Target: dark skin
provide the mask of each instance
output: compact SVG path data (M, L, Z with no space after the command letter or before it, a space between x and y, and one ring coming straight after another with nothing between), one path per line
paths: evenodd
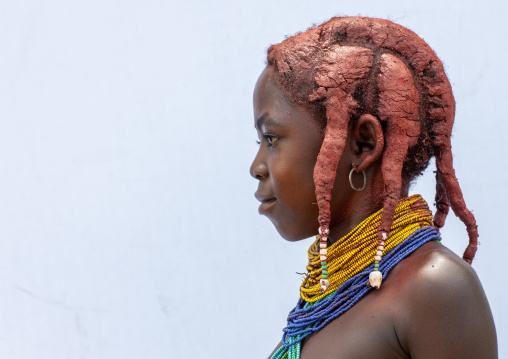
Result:
M497 358L497 344L494 324L489 305L477 275L469 265L440 243L429 242L395 266L378 290L372 290L351 309L303 342L301 358L448 358ZM254 113L261 146L251 166L251 175L260 181L256 197L261 201L260 212L269 218L284 239L295 241L317 235L318 215L312 175L322 141L322 127L309 109L288 102L282 92L271 79L271 69L266 69L259 78L254 94ZM368 216L382 207L383 185L380 166L384 143L382 129L377 118L364 114L349 130L346 147L339 163L331 201L330 241L335 241L347 233ZM359 173L364 169L367 176L367 187L361 192L353 191L349 184L348 175L354 163ZM362 187L362 176L356 173L353 177L356 187ZM407 197L407 187L400 194Z

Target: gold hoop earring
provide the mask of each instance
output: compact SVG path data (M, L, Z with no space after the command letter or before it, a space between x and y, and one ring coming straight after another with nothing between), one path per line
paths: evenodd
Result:
M349 181L351 188L355 190L356 191L361 191L365 188L367 181L365 171L362 171L363 177L363 186L360 188L355 187L352 181L352 175L356 167L354 163L352 165L352 168L349 174Z

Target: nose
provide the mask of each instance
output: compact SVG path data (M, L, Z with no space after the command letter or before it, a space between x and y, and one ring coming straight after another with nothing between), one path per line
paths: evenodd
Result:
M250 173L252 177L259 180L266 179L268 176L268 169L265 163L261 160L259 151L258 153L250 166Z

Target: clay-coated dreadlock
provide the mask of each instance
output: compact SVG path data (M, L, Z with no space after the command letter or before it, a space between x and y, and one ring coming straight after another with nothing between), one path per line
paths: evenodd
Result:
M326 124L324 138L314 171L314 179L319 210L319 222L321 227L328 228L330 221L330 198L339 160L345 146L349 123L366 114L375 115L384 126L385 145L381 163L384 186L383 212L378 233L389 233L397 203L400 198L401 188L424 171L433 155L436 159L436 212L434 223L439 228L443 226L450 206L467 228L469 244L462 257L470 264L476 252L478 232L474 216L467 208L453 168L450 138L455 114L455 103L451 87L440 60L429 46L419 37L408 29L386 20L362 17L342 17L332 19L325 23L270 47L268 51L268 65L275 69L275 79L291 101L324 112Z

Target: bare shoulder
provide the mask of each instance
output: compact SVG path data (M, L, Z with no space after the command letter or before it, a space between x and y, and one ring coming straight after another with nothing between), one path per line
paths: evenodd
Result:
M481 284L473 268L441 243L431 242L426 244L396 266L391 274L390 286L397 294L397 306L399 313L395 326L401 345L413 358L452 358L456 357L481 358L497 358L497 343L494 323L488 302Z
M393 276L401 277L403 285L403 289L413 292L415 290L429 299L448 295L452 296L460 294L461 297L470 294L483 294L483 289L476 273L472 267L453 252L445 246L437 242L429 242L421 247L414 253L399 264L393 272ZM440 289L444 291L438 295L435 291Z

